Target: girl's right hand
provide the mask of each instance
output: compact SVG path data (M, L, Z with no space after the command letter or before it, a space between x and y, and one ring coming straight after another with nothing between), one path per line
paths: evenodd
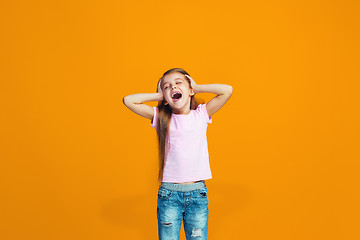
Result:
M159 91L161 92L157 92L158 96L159 96L158 101L162 101L163 99L163 94L161 90Z
M157 91L157 92L162 94L162 90L160 85L161 81L160 79L158 82Z
M158 95L159 93L159 101L162 101L163 99L163 93L160 85L161 81L162 80L159 80L157 90Z

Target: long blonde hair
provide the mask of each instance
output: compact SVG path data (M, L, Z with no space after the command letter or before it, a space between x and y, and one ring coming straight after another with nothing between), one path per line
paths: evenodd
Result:
M172 111L169 104L165 105L165 99L158 102L158 109L157 130L159 153L159 169L158 180L160 185L163 179L163 174L165 159L165 145L169 144L166 141L169 130L169 126L171 119ZM185 74L189 75L184 69L180 68L172 68L164 73L162 77L160 78L158 83L168 74L175 72L179 72L179 73L183 74L189 85L191 88L191 82L189 78L185 76ZM196 109L198 105L197 100L194 94L191 98L190 105L190 109Z

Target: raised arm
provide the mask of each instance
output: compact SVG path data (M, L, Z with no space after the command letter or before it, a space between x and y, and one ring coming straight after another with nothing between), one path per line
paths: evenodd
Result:
M213 115L217 111L224 106L224 105L228 100L231 97L233 89L232 86L224 84L210 84L200 85L196 84L194 89L196 94L197 93L213 93L218 95L216 96L209 101L206 105L207 111L209 116Z
M130 109L130 110L139 115L152 120L152 119L154 115L154 109L150 106L142 103L149 101L160 101L164 98L162 93L137 93L139 94L135 94L129 95L124 97L123 100L124 105Z
M217 96L210 100L206 105L207 111L209 116L213 115L216 112L225 104L232 94L233 89L232 86L224 84L210 84L202 85L196 84L194 80L188 75L185 75L190 79L192 88L193 88L195 93L212 93L217 94Z

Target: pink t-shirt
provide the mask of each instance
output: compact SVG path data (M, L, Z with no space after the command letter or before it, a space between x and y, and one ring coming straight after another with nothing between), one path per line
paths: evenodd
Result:
M206 104L199 104L196 110L191 110L189 114L172 114L169 127L169 145L165 147L165 162L163 176L163 182L176 182L176 183L211 179L212 177L210 166L206 133L207 129L208 123L212 123L212 119L208 114L206 108ZM154 107L154 117L151 123L151 126L157 128L157 107Z

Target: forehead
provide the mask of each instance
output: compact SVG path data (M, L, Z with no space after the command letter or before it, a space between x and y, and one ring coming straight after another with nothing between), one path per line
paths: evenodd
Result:
M180 79L185 80L185 78L183 74L176 72L175 73L167 74L162 80L162 84L164 84L174 80Z

